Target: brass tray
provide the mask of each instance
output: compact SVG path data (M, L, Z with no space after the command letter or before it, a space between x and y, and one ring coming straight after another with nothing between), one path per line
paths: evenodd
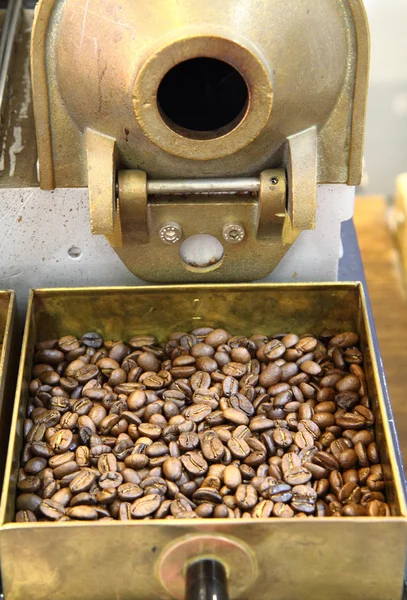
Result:
M0 291L0 491L2 486L9 433L13 402L17 360L15 344L16 333L15 326L15 295L14 291Z
M398 466L377 367L362 284L361 283L205 285L78 289L32 290L29 301L0 514L0 544L1 570L6 600L37 600L51 597L57 600L156 599L183 598L182 574L186 561L202 555L219 557L228 570L231 598L287 600L297 599L332 600L354 599L375 600L399 600L402 593L406 548L406 507L401 472ZM235 334L287 331L320 333L322 329L357 330L365 356L368 391L376 417L377 440L380 447L392 516L380 518L363 517L307 519L272 519L253 522L222 519L206 520L81 523L13 523L17 475L22 444L22 428L35 341L69 334L80 335L87 330L97 330L109 339L127 339L136 333L151 333L161 339L172 330L190 330L204 324L228 328Z

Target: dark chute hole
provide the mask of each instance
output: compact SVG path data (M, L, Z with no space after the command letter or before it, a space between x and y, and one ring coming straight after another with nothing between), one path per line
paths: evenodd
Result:
M236 127L243 118L247 110L249 99L249 93L247 85L243 77L233 66L219 59L206 57L199 57L186 60L172 67L163 78L157 92L157 103L162 118L169 127L183 136L195 139L211 139L224 135Z

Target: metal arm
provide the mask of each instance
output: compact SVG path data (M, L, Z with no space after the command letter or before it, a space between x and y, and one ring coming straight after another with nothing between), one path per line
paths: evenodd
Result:
M226 572L224 567L220 562L215 560L206 559L194 562L187 568L186 583L186 589L185 600L229 600Z

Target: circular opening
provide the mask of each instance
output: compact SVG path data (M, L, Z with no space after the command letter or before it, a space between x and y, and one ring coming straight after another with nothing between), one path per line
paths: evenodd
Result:
M168 126L181 135L198 139L209 139L218 137L234 129L244 116L248 105L249 93L245 80L239 72L229 64L221 60L207 57L199 57L184 61L176 65L163 77L157 92L157 101L161 116Z
M220 241L214 236L207 234L196 234L188 237L180 246L180 256L188 269L196 271L205 272L213 270L219 267L222 261L224 253L224 248Z

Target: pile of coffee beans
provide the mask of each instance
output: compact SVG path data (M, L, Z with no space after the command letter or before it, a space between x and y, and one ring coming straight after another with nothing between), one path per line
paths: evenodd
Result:
M17 485L16 521L126 520L142 519L390 516L389 507L385 500L383 474L374 432L374 417L367 391L358 334L325 332L321 336L289 334L240 336L206 326L187 333L173 332L162 345L151 335L138 335L127 341L106 341L96 332L86 333L79 339L71 335L37 344L24 431L25 442Z

